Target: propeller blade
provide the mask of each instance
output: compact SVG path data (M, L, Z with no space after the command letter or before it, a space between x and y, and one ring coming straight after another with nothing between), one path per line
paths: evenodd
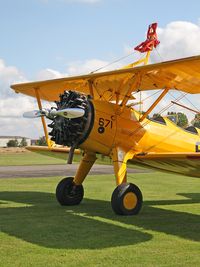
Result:
M83 109L79 108L65 108L67 109L57 110L58 111L54 110L50 111L50 114L53 115L55 114L56 116L60 116L71 119L73 118L77 118L82 117L84 116L85 112Z
M71 119L76 118L83 117L85 113L85 112L83 109L79 108L65 108L67 109L58 110L54 109L50 110L46 109L40 110L36 110L25 112L23 115L24 118L37 118L42 116L46 116L48 118L52 118L56 116L60 116L62 117Z
M32 110L34 111L30 111L23 113L23 117L26 118L37 118L42 116L43 114L42 115L40 110Z

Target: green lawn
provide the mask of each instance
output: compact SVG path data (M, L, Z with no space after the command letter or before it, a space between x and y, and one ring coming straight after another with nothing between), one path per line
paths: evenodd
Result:
M180 266L193 267L200 266L200 195L199 191L200 185L200 179L191 178L168 174L155 173L139 174L129 177L129 181L136 183L142 190L144 197L144 207L138 216L124 217L113 214L110 205L110 197L115 186L113 175L99 176L89 176L84 183L85 191L85 198L79 206L73 207L60 207L55 199L54 192L59 178L0 179L0 266L4 267L15 266L38 266L53 267L62 266L69 267L73 266L88 267L104 266L109 267L133 267L138 266L145 267Z
M28 165L37 165L56 164L65 164L67 160L68 156L68 154L66 154L66 158L65 160L57 158L55 158L43 155L36 153L0 153L0 166L5 166ZM111 161L110 160L108 157L102 158L101 159L101 155L97 155L97 159L96 163L110 164ZM74 155L73 161L75 162L79 162L81 157L81 155Z
M42 155L41 155L37 153L30 153L26 152L24 153L3 153L1 154L0 152L0 166L25 165L35 165L42 164L40 165L47 164L62 164L67 162L61 159L58 159ZM66 157L67 159L67 154Z

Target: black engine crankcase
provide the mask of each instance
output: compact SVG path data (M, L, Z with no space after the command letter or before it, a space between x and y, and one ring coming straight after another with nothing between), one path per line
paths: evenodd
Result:
M64 91L64 93L60 95L60 101L56 101L57 108L55 109L59 110L67 108L82 108L85 112L83 117L70 119L59 116L56 116L53 120L52 118L52 123L48 125L53 130L48 134L51 136L51 140L57 144L72 147L78 147L82 143L83 143L88 136L93 126L94 120L94 110L93 105L89 98L89 97L74 91Z

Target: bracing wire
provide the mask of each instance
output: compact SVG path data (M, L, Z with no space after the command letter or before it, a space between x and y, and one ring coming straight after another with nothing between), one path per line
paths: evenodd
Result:
M171 103L169 104L167 105L169 106L167 106L162 109L161 110L158 114L161 114L175 104ZM186 93L181 93L181 95L179 97L175 98L176 102L180 100L186 96L188 94Z
M164 60L160 53L159 52L157 48L155 48L155 50L160 58L161 60L162 63Z
M186 96L185 98L196 110L200 112L199 108L197 108Z
M157 91L152 94L153 95L148 96L142 100L143 102L152 97L160 92L158 89Z
M150 122L148 119L147 121L143 123L134 131L129 135L131 136L143 129L144 127L150 123ZM173 103L169 103L166 107L162 108L158 113L160 115L165 111L170 108L170 107L174 105ZM181 94L179 97L175 98L176 101L180 101L181 99L187 95L187 93L183 93L185 94Z
M199 108L192 103L189 99L189 98L186 97L186 95L183 97L189 102L192 107L198 111L199 111L199 114L200 112ZM175 100L175 97L169 92L169 93ZM180 93L184 94L181 92L180 92Z
M91 72L91 74L103 69L107 67L123 60L129 57L134 55L136 52L135 50L134 52L130 53L129 54L115 60L97 69Z

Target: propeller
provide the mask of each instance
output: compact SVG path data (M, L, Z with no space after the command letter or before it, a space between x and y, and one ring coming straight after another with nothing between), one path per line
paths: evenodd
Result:
M82 108L67 108L59 110L53 109L48 109L36 110L25 112L23 115L24 118L36 118L44 116L51 119L57 116L59 116L70 119L82 117L84 116L85 112Z

